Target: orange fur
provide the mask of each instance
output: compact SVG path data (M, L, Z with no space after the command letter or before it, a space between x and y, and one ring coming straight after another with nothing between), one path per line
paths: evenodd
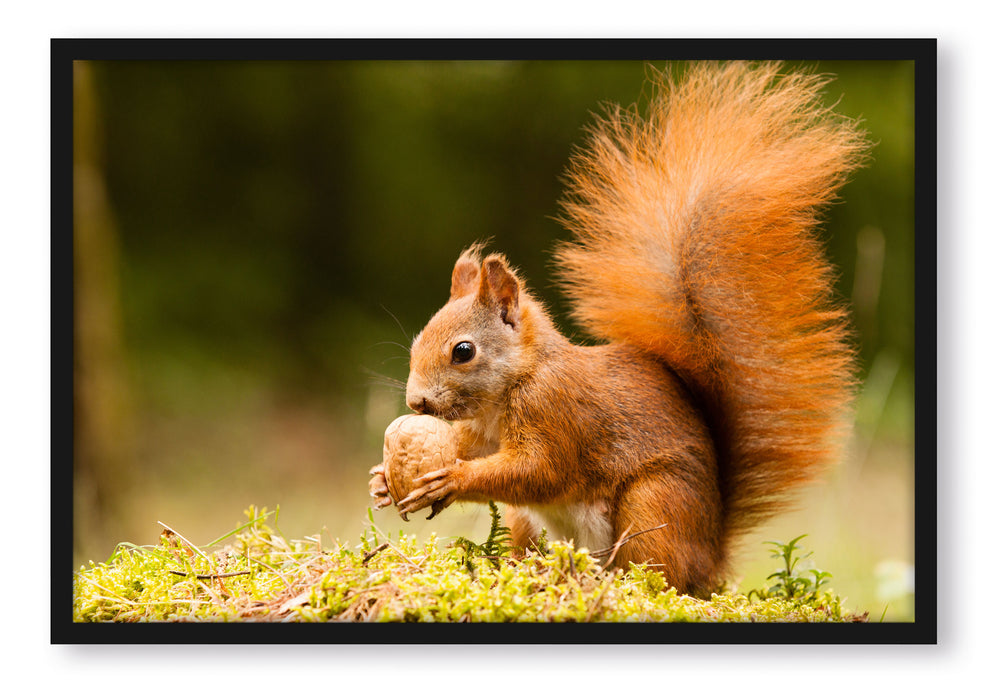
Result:
M661 567L671 586L694 592L709 592L726 573L732 540L784 504L786 495L811 478L833 457L854 384L845 313L831 301L832 272L814 235L820 212L861 157L866 144L857 126L819 105L820 78L797 72L779 76L779 64L697 64L676 84L667 74L657 76L658 94L646 115L616 110L595 125L588 147L573 160L564 212L575 239L559 248L555 258L579 324L607 344L589 347L570 344L501 255L484 256L476 245L461 254L452 273L451 297L413 342L406 401L413 409L454 421L458 444L458 465L432 473L399 506L403 513L431 506L434 514L454 500L498 500L511 506L507 514L516 544L525 543L545 527L592 548L613 543L626 531L640 533L619 548L616 563L641 562ZM372 481L373 496L382 492L377 473Z
M739 535L784 503L780 497L811 478L834 456L852 394L853 368L845 312L831 301L833 273L814 234L822 207L831 201L850 171L860 164L867 143L857 125L821 105L819 93L825 79L798 71L781 76L779 64L696 64L678 84L668 75L658 76L659 93L645 116L616 110L596 124L588 148L573 161L564 211L576 241L558 248L557 261L578 323L594 336L612 342L627 342L663 358L698 394L717 429L727 537Z

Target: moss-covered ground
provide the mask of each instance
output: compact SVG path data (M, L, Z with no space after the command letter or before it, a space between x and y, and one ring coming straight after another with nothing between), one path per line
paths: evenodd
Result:
M608 553L597 558L564 542L540 542L537 551L511 552L495 506L489 538L480 544L463 539L442 543L435 535L423 543L408 535L387 536L371 524L355 545L323 541L317 536L290 541L278 531L277 512L249 508L246 522L206 546L197 546L165 525L158 545L120 544L105 563L90 563L74 573L73 620L79 622L176 621L648 621L795 621L804 622L857 621L864 618L842 609L840 597L823 587L824 572L814 572L814 580L797 570L796 542L776 545L775 555L786 564L767 578L776 584L758 591L723 591L703 600L666 588L662 573L643 566L624 571L608 567Z

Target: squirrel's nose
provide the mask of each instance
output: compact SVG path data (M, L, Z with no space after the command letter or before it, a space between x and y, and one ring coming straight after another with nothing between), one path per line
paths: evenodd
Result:
M421 397L412 397L407 401L407 405L415 412L420 414L435 415L435 408L425 397L419 396Z

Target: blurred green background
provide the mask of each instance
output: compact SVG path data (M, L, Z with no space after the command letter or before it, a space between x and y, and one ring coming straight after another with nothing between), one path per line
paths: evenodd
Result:
M405 380L408 341L446 299L451 265L465 245L484 238L520 268L569 334L565 305L549 278L548 252L565 231L554 221L566 162L602 103L642 103L649 95L646 63L629 61L316 62L112 61L74 64L75 232L74 563L105 560L118 542L154 543L163 522L198 544L208 542L243 521L247 505L279 507L278 527L290 539L319 534L325 542L356 542L368 522L367 470L380 460L382 431L405 407L393 380ZM839 292L852 305L858 337L863 385L849 457L806 493L800 508L754 533L738 559L742 586L758 587L774 567L761 541L807 534L816 565L833 572L833 584L853 608L889 620L913 616L914 68L911 62L821 62L811 66L836 76L826 95L845 114L861 118L875 143L871 163L842 191L843 203L829 212L825 236L840 273ZM373 515L382 531L483 538L489 524L484 506L456 505L428 524L419 513L403 524L391 509Z

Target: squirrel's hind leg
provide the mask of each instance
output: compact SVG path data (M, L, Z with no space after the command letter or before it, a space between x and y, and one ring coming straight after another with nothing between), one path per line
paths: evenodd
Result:
M716 533L720 507L717 494L709 500L696 490L686 490L682 484L676 483L666 474L641 475L629 485L619 499L616 507L614 531L617 538L628 530L629 540L620 547L614 560L616 565L625 567L630 563L645 564L653 569L662 571L668 584L682 593L707 595L717 586L722 567L722 553ZM685 493L693 494L693 498L686 500Z
M510 529L513 547L518 547L520 554L524 548L535 549L535 544L541 533L542 529L526 509L506 505L504 515L506 524Z

